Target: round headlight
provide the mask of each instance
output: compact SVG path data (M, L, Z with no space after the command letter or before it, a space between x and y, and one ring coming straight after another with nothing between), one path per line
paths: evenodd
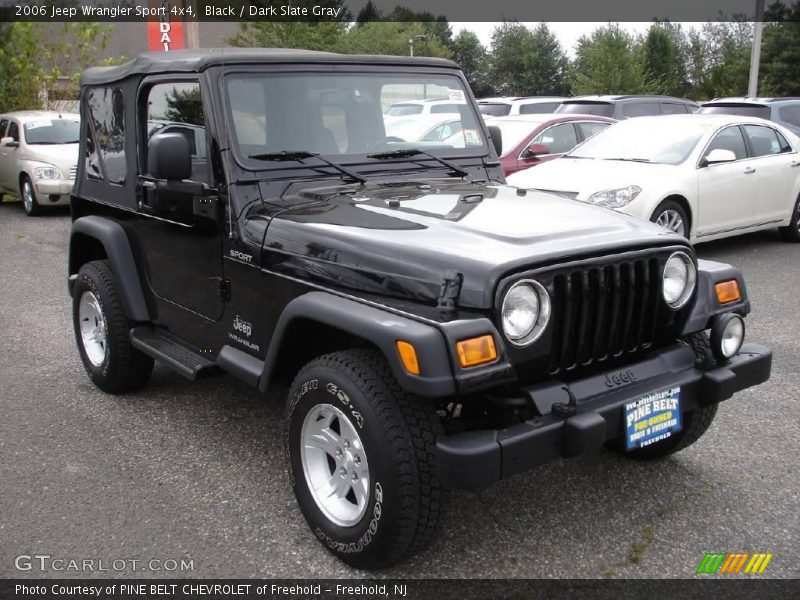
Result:
M502 323L504 334L512 344L519 346L528 345L537 339L545 329L550 317L551 308L549 295L541 284L532 280L523 280L514 284L507 293L502 304Z
M711 349L716 358L720 361L725 361L730 359L738 353L743 343L745 335L745 327L743 318L739 315L734 313L730 313L717 318L711 330Z
M663 273L663 283L662 287L663 297L668 306L673 309L679 309L687 303L693 294L696 282L696 270L693 262L687 254L679 251L672 254L666 262Z

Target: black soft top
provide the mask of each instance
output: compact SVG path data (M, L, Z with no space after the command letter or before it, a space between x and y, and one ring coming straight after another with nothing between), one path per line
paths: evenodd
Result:
M131 75L179 72L200 72L210 66L227 64L292 63L323 63L411 66L428 66L458 68L456 64L449 60L437 58L372 55L350 55L297 49L261 48L217 48L143 53L133 59L119 66L89 68L81 74L80 85L102 84L121 80Z

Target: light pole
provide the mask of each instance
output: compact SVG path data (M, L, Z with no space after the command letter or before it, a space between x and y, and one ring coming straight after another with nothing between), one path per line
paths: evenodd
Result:
M425 56L429 56L429 45L428 47L429 36L426 34L419 34L408 40L409 46L409 56L414 57L414 47L415 41L424 40L425 42Z
M749 80L747 95L749 97L756 97L758 88L758 80L760 60L760 55L763 24L765 0L756 0L755 13L755 19L753 25L753 43L751 51L751 58Z

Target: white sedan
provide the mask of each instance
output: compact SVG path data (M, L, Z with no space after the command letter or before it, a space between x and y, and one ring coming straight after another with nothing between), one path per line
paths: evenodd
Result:
M800 139L780 126L766 120L726 115L693 115L642 117L619 122L594 136L563 157L509 176L508 183L516 187L546 191L585 202L614 209L655 222L698 242L778 227L786 240L800 242Z
M47 111L17 111L0 115L0 194L7 193L21 196L25 213L31 216L39 214L44 206L63 204L68 204L75 177L78 162L80 117L76 114Z

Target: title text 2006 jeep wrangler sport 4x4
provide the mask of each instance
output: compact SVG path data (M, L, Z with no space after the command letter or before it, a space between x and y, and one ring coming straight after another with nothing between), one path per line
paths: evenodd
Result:
M273 50L219 50L145 54L124 65L86 70L81 83L81 156L73 199L68 281L79 353L90 377L104 392L121 393L146 384L156 358L191 380L206 371L225 371L265 393L271 381L292 381L286 407L285 432L289 477L302 512L321 543L346 562L365 569L391 565L429 543L443 507L443 487L484 485L554 459L590 453L606 445L637 459L666 455L694 443L710 425L719 402L770 377L771 350L742 342L749 305L741 272L727 265L698 260L686 240L658 226L576 201L505 187L495 148L499 134L486 128L462 74L451 61ZM447 100L441 121L383 115L389 106L408 99Z

